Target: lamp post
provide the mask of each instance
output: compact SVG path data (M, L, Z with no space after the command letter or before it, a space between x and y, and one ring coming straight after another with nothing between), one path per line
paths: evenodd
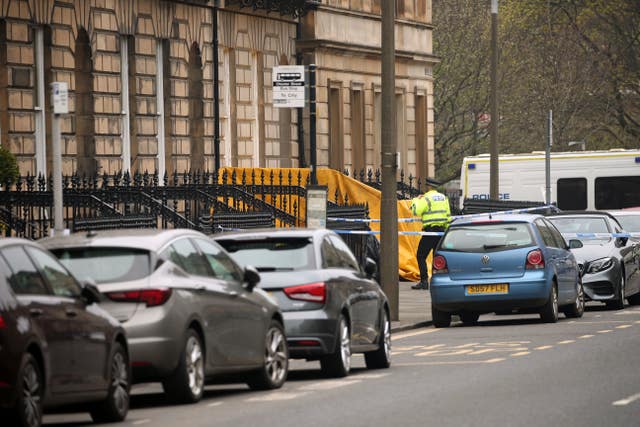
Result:
M384 119L381 124L382 147L381 145L382 184L380 214L381 222L381 254L380 259L385 261L381 267L381 285L389 300L391 316L391 320L399 320L399 300L398 277L399 265L398 242L397 198L396 194L397 154L395 101L395 22L396 0L384 0L382 4L381 82L382 90L382 115Z
M499 197L499 160L498 137L498 123L499 119L498 108L497 78L498 56L497 49L498 7L498 0L491 0L491 95L490 108L491 112L490 133L490 198L497 201Z

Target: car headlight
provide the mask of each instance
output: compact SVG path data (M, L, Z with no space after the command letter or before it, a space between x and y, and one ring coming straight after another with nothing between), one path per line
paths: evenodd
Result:
M592 274L600 272L609 269L613 264L613 258L602 258L590 262L588 267L586 271L587 274Z

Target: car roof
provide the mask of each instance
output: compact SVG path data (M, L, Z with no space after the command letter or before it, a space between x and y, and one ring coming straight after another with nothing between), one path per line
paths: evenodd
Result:
M154 251L161 249L167 243L180 236L207 237L198 231L187 229L170 229L166 230L148 229L117 229L115 230L110 230L79 232L64 236L56 236L43 239L39 241L46 247L50 249L54 248L85 247L126 247Z
M611 210L607 211L608 213L613 215L616 216L640 216L640 209L625 209L621 210Z
M572 217L576 218L581 217L606 217L610 219L614 222L620 225L617 219L610 212L604 211L561 211L560 213L549 215L548 218L568 217Z
M294 227L290 228L262 228L247 230L228 231L212 235L213 239L230 239L239 238L243 239L249 237L255 238L257 239L271 237L311 237L318 236L333 232L327 229L317 228L309 228Z
M17 244L28 245L29 245L37 247L41 247L39 244L31 240L29 240L22 238L13 237L10 237L6 238L0 238L0 248L9 246Z
M539 218L544 216L537 214L503 214L487 213L485 214L476 214L457 219L451 223L451 226L468 225L468 224L492 222L498 223L501 222L525 222L530 223Z

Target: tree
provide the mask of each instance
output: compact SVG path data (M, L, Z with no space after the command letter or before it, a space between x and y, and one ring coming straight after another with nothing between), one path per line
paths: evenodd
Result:
M499 0L499 31L499 149L501 153L527 152L545 149L547 136L546 118L549 110L554 111L554 151L569 151L568 141L585 141L588 149L637 148L640 135L640 2L634 0ZM490 0L433 0L434 22L434 52L442 61L435 67L435 127L436 175L444 182L458 175L462 157L488 151L487 133L482 130L484 113L488 111L489 91L489 58Z
M17 181L19 177L19 169L17 163L16 157L8 150L0 145L0 185L6 185L7 188L13 183Z

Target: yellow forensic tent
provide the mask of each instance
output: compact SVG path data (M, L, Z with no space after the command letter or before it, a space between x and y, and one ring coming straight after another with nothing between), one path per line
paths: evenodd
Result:
M380 219L381 192L380 191L332 169L317 169L317 183L328 187L328 199L333 202L337 190L340 200L344 200L346 195L351 203L365 204L369 205L369 215L371 219ZM304 187L308 179L309 169L301 168L280 168L276 169L264 168L221 168L220 178L226 170L229 183L234 170L236 177L244 176L246 184L259 184L263 176L274 180L264 183L275 185L288 185L290 175L296 183L299 179ZM399 263L399 276L406 280L413 281L420 280L418 268L415 255L420 238L420 235L398 235ZM397 205L398 218L412 218L410 210L410 200L398 200ZM421 222L399 222L398 231L421 231ZM298 208L298 218L306 218L304 199L301 199ZM380 230L380 222L371 222L371 230ZM258 182L252 183L254 176Z

